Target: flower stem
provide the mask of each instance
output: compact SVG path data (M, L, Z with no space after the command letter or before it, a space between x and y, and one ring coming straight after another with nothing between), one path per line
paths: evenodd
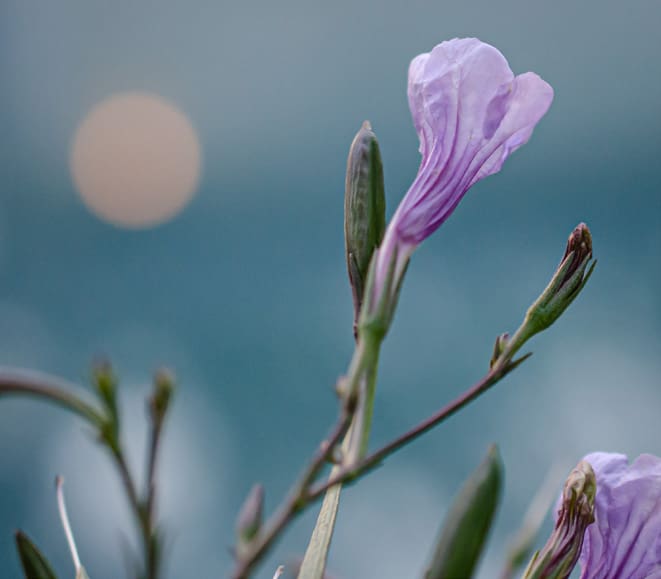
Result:
M359 349L361 356L361 364L357 366L355 379L358 387L357 406L347 443L347 454L343 461L344 464L353 464L362 459L367 451L372 422L378 363L382 337L369 329L359 331Z
M368 328L360 333L347 376L339 384L344 402L337 422L330 435L320 446L319 450L299 480L289 498L260 533L251 551L236 563L231 579L247 579L251 572L289 523L310 504L316 501L333 486L356 480L369 472L389 456L441 423L474 400L502 379L531 355L526 354L514 361L514 356L534 333L525 319L484 377L463 393L428 418L374 452L365 457L370 430L379 353L383 336L378 332L370 332ZM335 467L327 480L316 485L314 483L326 461L332 458L344 437L344 443L352 441L341 464ZM354 426L359 434L355 439L352 435Z
M104 418L100 411L74 394L69 391L75 387L63 380L33 371L24 371L11 368L0 368L0 395L7 394L26 395L31 396L55 403L75 413L87 421L91 426L98 428L103 424Z

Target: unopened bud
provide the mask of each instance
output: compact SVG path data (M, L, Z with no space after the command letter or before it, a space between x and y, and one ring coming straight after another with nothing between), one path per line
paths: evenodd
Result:
M537 300L529 309L526 315L526 321L529 326L530 334L535 334L549 327L565 310L572 302L584 287L593 271L596 261L591 262L592 258L592 239L588 226L581 222L573 231L569 237L563 258L547 288Z
M239 548L243 545L250 543L256 536L261 529L263 514L264 490L262 484L255 484L243 504L237 518L236 525L236 530Z
M588 227L585 223L580 223L572 232L569 236L566 249L561 264L573 254L573 257L564 277L564 283L571 282L573 275L584 262L592 257L592 237Z
M95 363L92 372L92 377L94 385L103 402L107 408L114 409L116 404L116 394L117 380L110 364L106 359Z
M368 121L365 121L353 140L348 157L345 190L345 248L348 272L352 291L354 306L354 324L358 321L370 261L375 250L381 242L385 229L385 194L382 162L378 142Z
M596 477L590 464L582 460L570 474L565 484L555 526L551 536L542 550L536 553L529 565L523 579L565 579L569 577L578 560L582 547L586 529L594 520L594 501L596 493Z
M173 375L166 369L161 369L154 375L154 388L152 396L150 400L150 408L153 420L162 421L168 409L175 385L175 380Z

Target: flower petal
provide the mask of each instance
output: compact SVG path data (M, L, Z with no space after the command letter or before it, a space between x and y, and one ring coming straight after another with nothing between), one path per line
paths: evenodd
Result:
M588 527L580 559L582 570L581 579L661 579L661 459L651 455L642 455L630 466L625 455L605 453L594 453L585 457L595 471L597 478L597 493L595 503L595 523Z
M406 242L416 245L429 235L449 216L470 186L484 177L498 171L509 154L527 141L535 125L550 106L553 95L551 87L536 75L528 73L515 78L505 58L497 49L474 38L449 40L438 45L429 53L415 57L409 68L408 97L414 123L419 136L422 159L417 176L395 215L399 237Z
M417 246L446 220L471 186L481 179L498 171L507 157L529 139L535 125L549 108L553 95L551 87L532 72L515 77L503 55L495 48L474 38L448 40L436 46L431 52L417 56L409 65L408 98L414 124L420 140L421 163L416 177L388 225L377 257L373 295L379 295L393 263L395 279L403 272L411 254Z
M479 160L474 165L480 165L470 182L469 187L480 180L499 171L509 155L527 142L531 135L535 126L548 110L553 99L553 88L537 75L529 72L518 76L514 80L509 94L489 106L494 108L498 106L507 108L491 138L492 144L496 145L495 149L489 156Z

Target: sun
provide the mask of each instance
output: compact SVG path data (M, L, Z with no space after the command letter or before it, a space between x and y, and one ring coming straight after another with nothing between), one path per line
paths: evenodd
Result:
M185 114L160 96L137 92L128 92L113 95L94 106L76 130L71 151L70 163L73 180L82 199L88 208L101 219L120 227L136 229L152 227L170 220L180 213L192 198L199 182L201 169L201 148L195 130Z

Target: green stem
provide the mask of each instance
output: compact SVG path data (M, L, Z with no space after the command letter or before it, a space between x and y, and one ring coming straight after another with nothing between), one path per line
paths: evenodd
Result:
M163 419L155 420L152 426L147 472L146 493L145 506L143 516L143 535L147 573L147 579L156 579L159 575L160 551L158 538L155 532L156 486L156 466L162 431Z
M514 356L529 339L539 331L534 330L527 316L514 334L509 339L503 352L499 359L501 365L512 360Z
M375 331L369 326L363 328L359 326L359 331L355 357L350 367L348 396L357 395L357 407L351 422L351 426L344 439L342 446L343 459L341 464L334 467L329 475L331 479L345 468L357 464L367 452L369 437L371 428L379 353L383 335ZM324 574L338 512L341 489L341 485L336 485L327 489L320 512L315 525L298 574L299 579L321 578Z
M367 452L372 423L377 373L380 349L383 338L371 330L360 330L359 338L361 363L357 365L358 373L355 377L359 387L356 412L353 419L347 454L343 463L348 464L353 464L362 459Z
M366 369L364 379L364 394L362 397L362 404L359 410L360 412L357 424L360 438L358 442L358 456L360 460L367 454L369 439L371 431L375 396L378 366L379 350L375 352L373 365Z

